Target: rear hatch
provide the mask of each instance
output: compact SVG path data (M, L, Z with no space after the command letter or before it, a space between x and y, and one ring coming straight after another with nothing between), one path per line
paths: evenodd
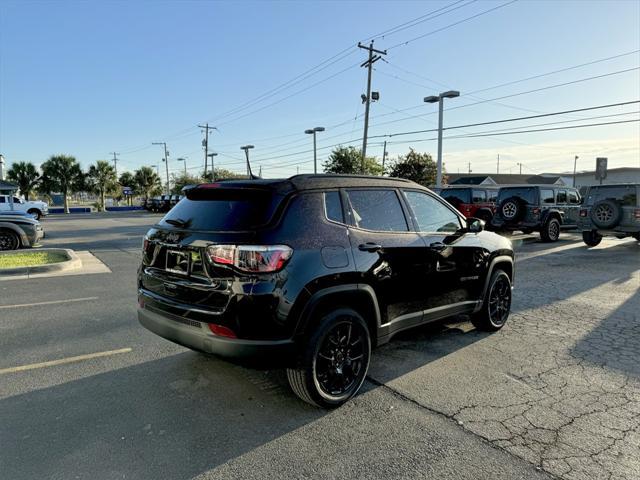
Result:
M207 250L218 245L244 245L256 242L257 232L273 222L284 195L276 189L265 186L248 186L230 182L226 183L201 185L188 190L184 198L153 228L145 235L140 285L154 300L151 305L184 317L186 309L192 317L225 313L234 294L250 293L252 282L251 274L242 274L232 267L208 261Z

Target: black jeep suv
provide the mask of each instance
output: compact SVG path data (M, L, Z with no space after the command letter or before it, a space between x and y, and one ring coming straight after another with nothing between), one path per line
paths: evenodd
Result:
M189 348L230 358L274 360L287 368L289 382L295 393L307 402L324 407L337 407L356 393L363 382L369 365L371 348L384 343L401 330L457 314L468 314L479 329L499 330L509 316L514 267L512 242L485 230L479 219L466 219L435 193L410 181L380 177L329 175L301 175L281 180L230 181L199 185L185 191L185 197L145 235L138 281L139 321L152 332Z
M564 186L548 185L535 186L531 185L517 186L501 187L498 193L496 213L491 221L491 225L495 231L521 231L527 234L535 231L539 232L542 240L548 242L553 242L559 239L560 231L566 229L576 229L581 201L578 191L574 188Z

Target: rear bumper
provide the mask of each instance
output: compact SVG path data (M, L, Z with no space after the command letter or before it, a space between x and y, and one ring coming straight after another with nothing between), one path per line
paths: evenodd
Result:
M152 332L164 338L189 348L231 359L242 360L268 360L280 364L291 358L294 351L294 342L290 340L270 340L266 341L234 339L217 336L211 333L206 323L180 317L166 313L162 314L148 309L138 307L138 320L146 328Z

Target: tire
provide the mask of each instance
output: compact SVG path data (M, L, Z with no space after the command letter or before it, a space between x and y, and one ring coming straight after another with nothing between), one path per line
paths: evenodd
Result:
M487 331L497 331L501 329L508 319L511 305L511 282L508 275L502 269L497 269L492 274L481 310L471 316L471 321L478 330Z
M593 230L594 231L583 231L582 234L583 241L586 245L590 247L594 247L598 245L601 241L603 237L597 231Z
M301 349L296 367L287 369L287 378L294 393L307 403L324 408L335 408L341 406L357 393L365 379L369 364L371 349L371 341L369 329L361 315L353 309L341 307L333 310L324 315L301 343Z
M557 218L553 217L546 221L542 228L540 232L541 239L545 242L554 242L559 239L560 231L560 222Z
M511 197L506 199L500 204L498 208L498 212L501 217L506 222L510 223L514 223L520 220L523 215L525 211L525 206L521 199L517 197Z
M31 209L26 212L29 214L34 215L36 220L40 220L40 219L42 215L41 211L37 209Z
M622 217L622 207L616 202L610 199L606 199L595 203L591 209L590 214L593 224L600 229L611 229L618 225Z
M20 246L20 239L18 235L14 232L10 230L4 229L0 229L0 251L17 250Z

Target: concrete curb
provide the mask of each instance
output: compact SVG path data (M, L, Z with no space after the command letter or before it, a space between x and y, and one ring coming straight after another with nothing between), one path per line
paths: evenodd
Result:
M19 267L6 269L0 269L0 276L9 277L15 277L28 278L31 274L54 273L82 269L82 261L73 250L69 249L55 248L38 249L38 252L46 252L62 254L68 258L65 261L56 263L36 266ZM10 255L16 252L0 252L0 255Z

